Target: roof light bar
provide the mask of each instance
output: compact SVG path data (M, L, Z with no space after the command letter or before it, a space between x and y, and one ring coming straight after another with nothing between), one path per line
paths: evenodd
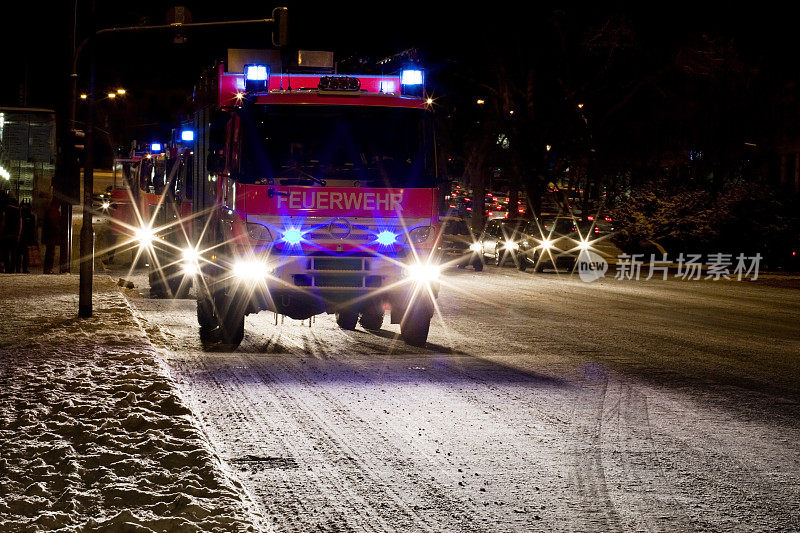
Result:
M361 79L349 76L324 76L319 79L318 89L322 90L345 91L359 91L361 87Z

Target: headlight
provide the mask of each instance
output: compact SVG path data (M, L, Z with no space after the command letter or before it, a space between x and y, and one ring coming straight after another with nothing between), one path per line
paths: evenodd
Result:
M579 241L579 247L581 251L587 251L591 248L589 240L583 239Z
M101 204L101 208L104 210L108 210L109 209L111 204L109 202L105 201Z
M411 230L408 234L408 238L410 242L417 244L425 242L431 234L432 226L422 226Z
M272 235L269 229L261 224L248 222L246 225L248 233L250 238L258 242L268 242L272 241Z
M141 248L148 248L152 246L155 236L152 228L148 227L142 227L135 230L134 236L136 240Z
M257 260L245 260L241 261L238 261L234 264L233 271L234 276L242 280L257 281L265 279L269 273L269 268L265 262Z
M482 248L481 243L477 242L473 242L469 247L469 249L475 252L481 252L482 250Z
M423 282L428 282L435 281L439 278L440 272L440 268L438 265L425 263L418 263L407 266L407 276L414 281Z
M541 241L541 247L545 250L549 250L553 248L553 241L547 238L546 238Z
M182 258L181 262L182 270L185 275L192 276L196 275L199 271L199 266L200 256L197 250L193 248L187 248L182 250Z
M518 243L508 240L504 242L504 248L507 250L517 250L519 247Z

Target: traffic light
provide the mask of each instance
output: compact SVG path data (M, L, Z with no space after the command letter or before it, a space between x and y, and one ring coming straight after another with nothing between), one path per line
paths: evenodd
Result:
M274 28L272 38L272 44L277 47L285 47L288 43L288 7L278 7L273 10Z

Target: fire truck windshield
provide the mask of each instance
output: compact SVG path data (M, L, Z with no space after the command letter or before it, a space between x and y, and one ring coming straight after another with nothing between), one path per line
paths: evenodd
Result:
M233 169L234 178L244 183L288 185L324 185L332 181L342 181L370 187L435 187L434 142L431 121L424 110L386 107L297 105L272 105L247 108L240 111L240 148L239 169Z

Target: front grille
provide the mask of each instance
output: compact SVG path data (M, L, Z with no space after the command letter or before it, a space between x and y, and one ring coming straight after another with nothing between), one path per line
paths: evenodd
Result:
M360 271L365 269L365 260L361 258L338 258L326 257L324 258L314 258L311 269L314 270ZM366 269L368 271L368 265Z
M353 233L340 240L347 241L362 241L369 242L377 240L374 234L368 233L364 234ZM304 238L309 241L320 240L329 240L336 239L330 233L314 232L309 232L304 234Z
M314 286L319 287L334 287L355 288L359 288L363 287L363 274L347 274L343 275L325 274L316 274L312 276L314 280Z

